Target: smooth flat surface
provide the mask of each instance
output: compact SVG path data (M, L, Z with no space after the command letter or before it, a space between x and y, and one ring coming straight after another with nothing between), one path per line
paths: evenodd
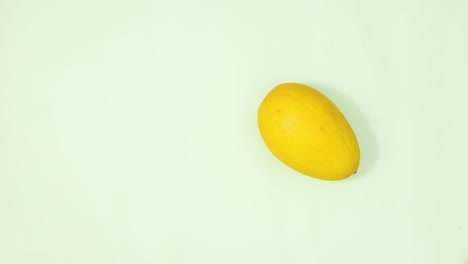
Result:
M202 263L207 264L309 263L326 264L350 263L371 264L468 264L468 164L466 160L468 145L468 31L468 1L346 1L342 0L322 1L140 1L62 1L2 0L0 6L0 264ZM303 176L289 169L274 158L263 144L256 126L256 109L268 91L277 84L290 81L306 83L322 91L338 105L353 126L361 144L362 161L359 173L343 182L326 182Z

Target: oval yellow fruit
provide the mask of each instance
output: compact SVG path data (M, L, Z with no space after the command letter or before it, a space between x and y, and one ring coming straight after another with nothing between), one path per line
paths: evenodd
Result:
M348 177L356 173L360 162L360 151L357 139L350 125L342 113L330 99L315 89L302 84L294 83L284 83L273 88L263 100L258 110L258 126L262 137L265 143L274 156L291 168L305 175L324 180L340 180Z

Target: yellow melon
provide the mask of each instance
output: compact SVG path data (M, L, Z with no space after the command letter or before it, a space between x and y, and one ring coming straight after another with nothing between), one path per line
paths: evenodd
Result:
M360 162L360 151L357 139L353 130L343 114L331 100L317 90L302 84L294 83L284 83L273 88L263 100L258 110L258 126L262 137L266 145L273 155L289 167L305 175L324 180L338 180L346 178L356 173Z

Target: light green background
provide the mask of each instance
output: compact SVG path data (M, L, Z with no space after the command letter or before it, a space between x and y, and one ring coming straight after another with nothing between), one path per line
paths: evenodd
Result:
M468 4L467 0L325 1L288 0L114 1L106 0L64 1L0 0L0 264L126 264L130 263L271 264L315 263L320 264L466 264L468 260L468 101ZM302 82L316 87L336 102L352 124L361 144L362 161L359 173L343 182L326 182L303 176L287 168L270 154L260 138L256 125L256 109L268 91L277 84L290 81Z

